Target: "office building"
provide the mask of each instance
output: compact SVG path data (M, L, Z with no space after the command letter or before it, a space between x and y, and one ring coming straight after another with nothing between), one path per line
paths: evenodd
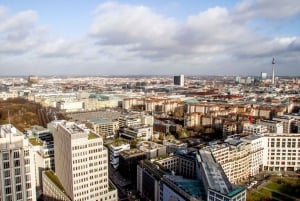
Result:
M24 135L13 126L10 124L0 125L0 159L1 163L0 168L0 200L7 201L19 200L36 201L36 188L34 159L34 155L33 148L30 144L28 138L24 137Z
M178 76L174 76L174 85L178 85L182 87L184 86L184 75L180 75Z
M249 165L250 172L250 176L254 176L258 174L261 170L262 172L263 156L264 151L263 142L263 137L255 135L251 135L241 138L241 140L250 144L250 153L249 151L250 157L250 167Z
M145 141L152 139L153 132L153 128L154 127L145 125L143 126L136 126L128 128L123 128L120 132L120 136L124 137L125 138L132 139L147 140Z
M267 73L263 72L261 72L261 80L266 80L267 78Z
M283 123L281 121L271 120L260 120L260 123L258 124L265 126L267 126L268 133L283 133Z
M119 160L120 152L127 150L130 150L130 145L129 143L121 142L117 142L119 141L115 142L109 145L110 157L110 162L114 168L118 168L119 164Z
M137 175L137 166L139 162L140 161L146 159L146 155L143 151L136 149L132 149L128 150L125 150L121 152L120 151L119 162L119 171L125 178L129 180L135 184L136 183Z
M250 124L248 125L244 125L243 129L243 133L246 134L250 135L259 134L267 133L268 131L268 127L266 125Z
M217 144L204 148L207 150L211 152L215 159L222 167L224 171L230 182L236 184L249 178L250 172L250 165L251 157L250 152L251 146L250 144L246 142L242 142L241 140L234 137L228 137L223 144Z
M246 200L246 189L232 184L229 181L221 166L215 161L210 151L200 150L201 151L183 152L178 155L176 154L160 160L152 161L145 160L140 162L137 168L137 187L143 199L157 201L174 200L183 201L187 200L196 201L208 200L209 201L221 200L234 201L242 201ZM181 172L177 170L186 168L189 172L183 171ZM180 175L183 174L188 173L188 175Z
M225 174L222 168L214 159L212 155L209 151L199 150L199 154L197 160L199 165L200 173L204 186L208 201L222 200L233 201L246 201L246 189L243 187L238 187L231 184Z
M286 134L293 133L293 129L294 131L296 126L296 121L294 117L290 116L277 116L279 117L274 117L273 120L281 122L283 126L283 132L281 133L288 133Z
M58 191L57 185L64 192L67 197L74 201L80 201L84 200L95 201L117 201L117 191L111 182L109 182L108 173L108 154L107 150L103 145L103 140L101 136L84 127L73 122L59 121L54 127L53 131L55 154L55 175L58 180L51 180L54 182L50 185L50 181L52 177L48 176L52 174L44 174L45 178L43 178L43 185L44 195L50 198L55 196L57 189Z
M147 141L140 141L142 142L138 142L136 146L137 148L145 153L147 157L147 159L155 158L164 155L166 155L166 146L153 142Z
M87 127L88 127L92 129L98 134L99 134L104 138L113 138L116 134L119 129L119 123L117 120L107 119L92 119L86 123Z
M263 170L280 172L281 171L295 171L300 169L300 160L299 156L300 152L300 134L265 134L263 138L263 147L265 147L263 157Z

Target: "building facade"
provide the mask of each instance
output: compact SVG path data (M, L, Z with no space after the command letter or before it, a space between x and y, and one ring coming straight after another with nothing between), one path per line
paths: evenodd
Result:
M5 200L10 201L19 200L36 201L36 182L34 160L34 153L33 148L30 144L27 137L26 139L23 134L10 124L0 125L0 159L1 163L0 168L0 183L1 181L0 189L0 200Z
M75 201L92 200L100 200L117 201L117 190L112 187L109 181L108 174L108 154L107 150L103 145L103 139L99 135L84 127L72 122L60 121L54 127L53 131L55 154L55 173L61 184L63 190L70 199ZM50 188L50 186L43 185L43 188ZM45 192L53 192L49 190ZM50 197L53 195L45 195Z
M178 76L174 76L174 85L178 85L182 87L184 86L184 75L180 75Z
M265 134L263 137L263 147L265 147L263 157L263 170L279 172L284 171L295 171L300 169L300 134Z

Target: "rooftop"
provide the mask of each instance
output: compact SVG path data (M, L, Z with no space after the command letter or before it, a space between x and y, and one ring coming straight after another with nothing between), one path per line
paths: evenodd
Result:
M140 150L136 149L132 149L128 150L125 150L120 153L123 157L130 157L139 155L144 154L144 152Z
M40 140L36 138L29 138L29 142L34 146L43 146L43 142Z
M204 196L204 191L202 183L198 180L188 179L182 177L182 176L167 175L164 177L168 179L171 181L175 184L181 189L190 195L194 197L199 197Z
M209 188L213 189L224 194L228 194L232 189L232 186L229 181L220 165L216 163L212 155L209 151L201 150L199 152L200 160L200 164L204 172Z
M93 119L89 121L96 124L108 123L113 121L110 119L100 118L98 119Z
M227 194L227 196L232 197L236 195L245 190L245 188L243 187L236 187L236 188L232 190L232 191Z
M94 133L90 132L88 135L88 140L95 139L95 138L99 138L100 136Z
M45 173L50 180L61 190L64 192L65 192L65 191L61 183L55 174L52 170L48 170L50 171L45 171Z

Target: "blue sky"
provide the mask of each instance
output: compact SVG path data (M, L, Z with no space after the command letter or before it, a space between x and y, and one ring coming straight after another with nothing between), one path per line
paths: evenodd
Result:
M61 1L55 0L49 1L29 0L25 1L9 0L1 0L0 5L0 71L2 75L123 75L138 74L161 75L185 74L190 75L259 75L262 71L270 74L272 57L276 58L276 75L300 75L300 0L294 0L226 0L202 1L198 0L176 1L139 1L135 0L121 1L104 1L88 0Z

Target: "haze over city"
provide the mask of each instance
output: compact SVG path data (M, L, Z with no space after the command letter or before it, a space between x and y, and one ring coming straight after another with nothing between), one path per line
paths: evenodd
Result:
M175 74L197 75L258 75L262 72L267 72L270 76L272 68L272 58L275 57L276 75L300 75L300 42L299 38L300 30L300 2L296 0L283 0L223 1L219 0L205 1L192 0L188 1L137 1L133 0L119 1L38 1L30 0L22 2L14 0L2 0L0 4L0 71L2 76L29 75L165 75Z

